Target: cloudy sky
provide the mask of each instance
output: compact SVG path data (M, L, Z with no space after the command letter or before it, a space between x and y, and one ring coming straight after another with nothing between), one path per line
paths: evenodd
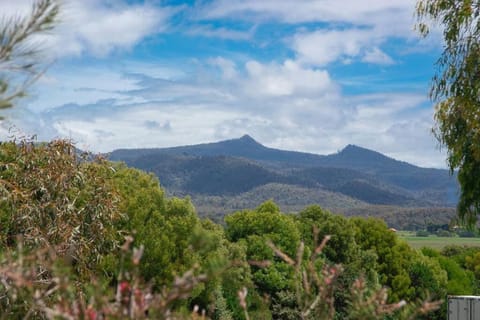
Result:
M67 137L76 142L78 147L99 152L107 152L117 148L161 147L209 142L239 137L247 133L263 144L271 147L324 154L335 153L349 143L379 151L395 158L423 166L445 167L445 158L432 135L433 109L427 95L430 79L435 70L434 63L441 51L440 36L421 40L413 29L415 0L198 0L194 1L152 0L62 0L61 19L55 30L39 38L44 48L44 59L52 62L46 74L30 89L28 97L18 101L16 108L2 114L8 118L0 124L0 138L5 139L13 134L36 134L39 140ZM27 13L32 0L0 0L0 12L6 15Z

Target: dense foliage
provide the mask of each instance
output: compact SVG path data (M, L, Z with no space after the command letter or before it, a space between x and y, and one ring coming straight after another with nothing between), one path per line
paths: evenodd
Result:
M55 246L58 254L74 263L78 272L88 277L90 271L103 256L118 246L119 235L113 224L121 218L121 212L117 208L120 198L109 176L111 169L108 163L101 160L86 163L77 156L75 148L69 143L64 141L57 141L44 145L36 145L23 141L19 143L8 142L1 144L0 161L0 220L1 228L0 241L2 247L14 247L19 244L17 238L20 234L23 245L33 247L43 244Z
M431 98L437 103L435 112L436 126L434 130L438 139L446 148L448 152L448 163L452 171L458 169L458 177L461 187L460 199L458 205L460 217L473 226L476 221L476 216L480 210L480 183L478 178L480 171L480 133L479 108L480 98L479 94L480 82L479 71L480 47L480 25L479 21L480 5L478 1L464 0L447 1L443 0L420 0L417 5L417 13L419 20L418 28L421 34L427 36L430 30L429 24L436 23L441 25L444 44L443 52L437 63L438 73L434 76L431 91Z

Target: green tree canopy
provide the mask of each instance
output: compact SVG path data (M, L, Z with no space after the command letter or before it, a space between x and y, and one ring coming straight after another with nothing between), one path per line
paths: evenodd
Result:
M59 256L74 260L77 271L88 277L102 256L114 250L119 243L120 238L112 223L122 218L118 208L119 196L110 178L112 171L109 163L101 159L91 162L85 162L78 155L73 145L65 141L54 141L47 144L35 144L31 142L5 142L0 144L0 244L3 248L17 246L17 237L21 235L23 244L28 248L35 249L43 245L50 245L55 247Z
M441 269L439 263L433 259L424 256L419 252L413 249L405 242L398 239L395 233L389 230L384 222L378 219L371 218L367 219L361 218L352 218L352 222L355 226L355 240L363 251L372 250L375 252L377 260L375 266L379 275L379 280L381 284L389 287L389 297L390 301L395 301L401 299L405 299L409 301L414 301L425 297L427 293L440 298L444 296L444 289L447 284L447 273Z
M355 236L354 227L350 220L342 216L333 214L316 205L305 208L296 216L299 223L299 228L306 245L314 251L317 244L314 239L314 227L318 232L318 240L321 241L327 234L331 237L323 251L327 259L334 263L338 263L347 264L351 263L358 258L359 249L355 241Z
M293 216L282 214L277 206L271 201L267 201L252 211L243 211L232 214L225 218L226 224L226 233L230 241L236 242L241 241L246 243L247 247L247 260L262 261L269 260L274 262L270 265L263 268L253 267L253 279L261 292L271 295L279 291L291 288L293 284L292 279L293 269L283 261L275 256L274 252L266 243L270 241L287 254L291 256L295 256L300 240L300 234L298 230Z
M443 52L437 63L438 71L432 82L430 96L436 104L435 115L436 125L433 131L440 143L447 148L448 156L448 163L452 172L457 169L461 190L458 208L459 217L470 226L474 225L480 209L480 100L479 92L480 86L480 2L471 0L420 0L417 4L418 30L424 37L429 34L432 23L439 24L443 32L444 48Z

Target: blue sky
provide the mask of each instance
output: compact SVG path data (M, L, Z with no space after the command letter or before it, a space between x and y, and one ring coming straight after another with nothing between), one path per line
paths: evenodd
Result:
M70 138L81 148L99 152L107 152L117 148L161 147L217 141L249 134L264 145L278 148L325 154L336 152L348 144L354 144L379 151L392 157L422 166L445 167L445 154L440 151L431 133L433 122L433 107L428 98L428 88L442 44L437 31L428 39L420 39L413 29L415 1L407 0L259 0L137 1L115 0L62 0L61 21L53 31L34 40L42 43L45 63L52 62L47 72L30 90L27 98L17 101L17 107L5 113L8 119L0 123L0 137L36 134L39 140ZM32 0L0 0L0 11L7 15L27 13Z

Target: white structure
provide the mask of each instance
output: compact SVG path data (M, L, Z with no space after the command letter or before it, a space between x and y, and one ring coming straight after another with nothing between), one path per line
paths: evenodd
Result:
M480 320L480 296L448 296L448 310L447 314L448 316L448 320Z

